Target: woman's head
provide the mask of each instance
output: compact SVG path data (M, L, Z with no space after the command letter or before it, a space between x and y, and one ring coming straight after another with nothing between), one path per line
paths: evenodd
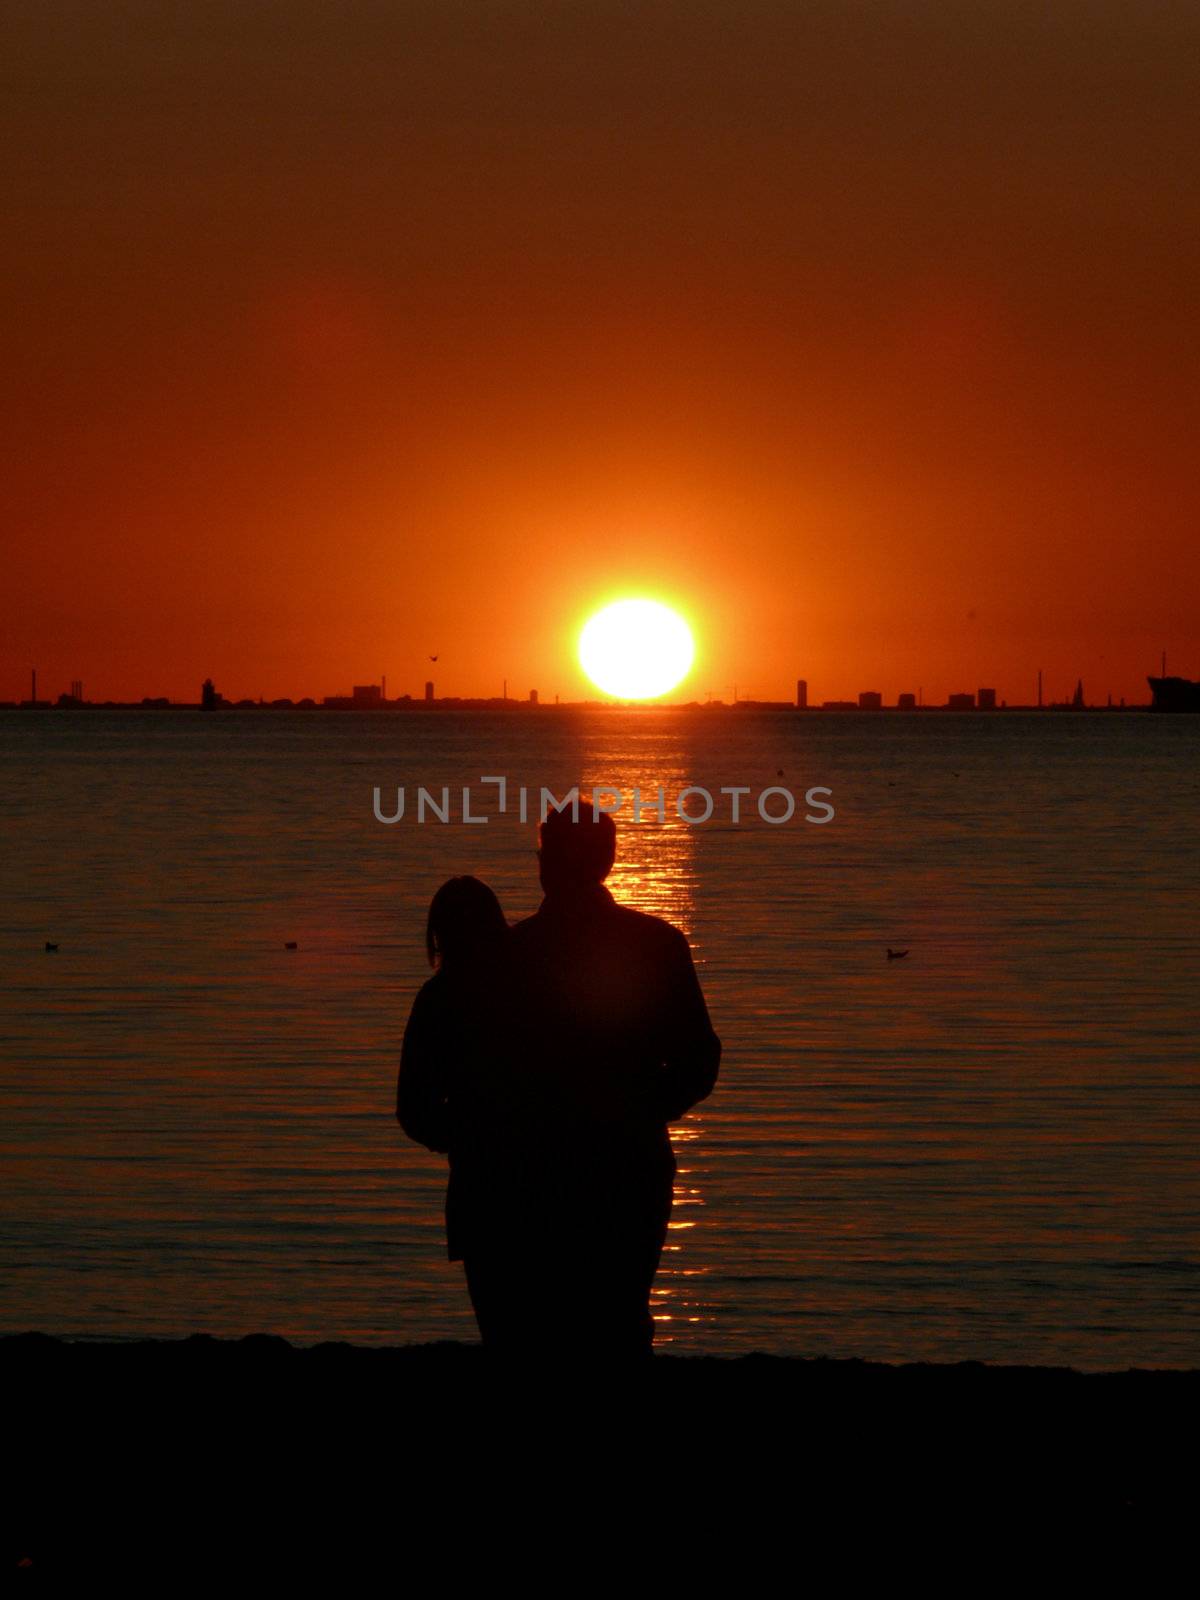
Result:
M435 894L429 908L426 931L426 948L431 965L442 969L462 967L488 955L498 947L508 930L498 899L488 886L474 876L461 876L448 879Z

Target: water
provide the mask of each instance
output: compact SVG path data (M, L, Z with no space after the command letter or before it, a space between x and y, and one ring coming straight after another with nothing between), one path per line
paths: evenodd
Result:
M414 821L415 785L470 784L482 810L485 774L563 791L573 781L676 793L685 783L832 788L833 823L729 821L625 824L613 890L687 929L725 1053L717 1092L675 1130L680 1167L674 1224L654 1297L661 1346L681 1351L1067 1363L1086 1368L1196 1365L1200 1243L1198 1030L1200 719L1125 714L884 717L567 711L498 713L0 713L2 889L0 1330L117 1337L277 1332L303 1344L333 1338L372 1344L475 1336L459 1266L444 1259L442 1161L405 1141L392 1116L399 1039L423 966L423 911L436 884L455 871L486 876L512 917L538 904L532 837L511 815L482 826ZM372 787L407 786L408 816L391 828L372 818Z

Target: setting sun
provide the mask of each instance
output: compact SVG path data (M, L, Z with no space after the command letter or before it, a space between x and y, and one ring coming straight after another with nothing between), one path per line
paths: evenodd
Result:
M579 660L588 678L603 691L620 699L650 699L667 693L683 680L693 665L694 645L689 627L678 614L659 602L642 599L626 599L610 604L591 617L582 630L579 641Z

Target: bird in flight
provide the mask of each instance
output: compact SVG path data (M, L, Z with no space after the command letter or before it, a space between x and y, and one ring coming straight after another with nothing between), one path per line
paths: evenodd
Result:
M894 950L889 947L887 949L887 960L892 960L902 958L909 954L909 950Z
M437 662L439 658L437 654L431 654L428 659L432 662Z

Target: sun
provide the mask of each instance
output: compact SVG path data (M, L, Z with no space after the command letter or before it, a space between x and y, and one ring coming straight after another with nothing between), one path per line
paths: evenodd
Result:
M645 599L625 599L609 604L589 618L580 635L578 649L580 663L588 678L600 689L616 698L635 700L650 699L666 694L685 678L693 663L694 643L690 629L681 616L661 603Z

